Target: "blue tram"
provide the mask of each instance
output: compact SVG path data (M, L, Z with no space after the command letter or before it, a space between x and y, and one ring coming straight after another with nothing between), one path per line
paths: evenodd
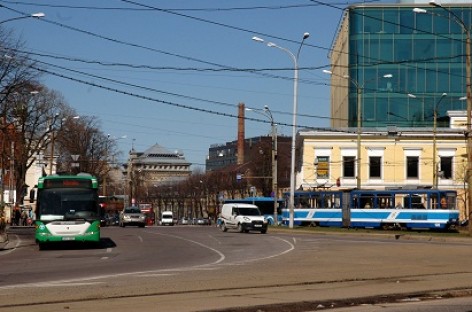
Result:
M295 225L309 225L339 227L376 228L429 229L444 230L452 228L458 224L459 214L456 203L457 193L452 190L426 189L395 189L391 190L344 190L332 191L328 190L302 191L295 192L294 201L294 211L293 220ZM288 224L290 220L290 210L285 208L282 212L282 224ZM290 195L286 194L287 202Z

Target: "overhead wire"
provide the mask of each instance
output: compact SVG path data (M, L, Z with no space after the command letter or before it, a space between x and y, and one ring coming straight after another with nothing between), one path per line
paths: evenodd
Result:
M152 51L166 54L174 56L183 58L189 60L199 62L206 64L216 66L221 68L218 69L207 69L216 71L220 70L243 71L245 69L240 69L193 58L172 53L135 44L133 44L118 40L99 35L91 32L81 30L77 28L68 26L63 24L47 21L56 25L67 28L72 30L81 32L107 40L113 41L114 42L152 50ZM183 17L197 19L198 21L215 24L219 26L226 27L242 31L254 33L254 31L247 30L245 29L211 21L204 19L197 18L187 15L177 13L151 6L141 4L135 1L125 0L120 0L123 2L134 5L143 6L148 9L156 10L172 14L176 14ZM325 3L320 1L316 1L312 0L318 5L323 5L338 9L343 9L330 4ZM265 36L282 40L287 41L292 41L282 38L273 36L266 34L262 34ZM250 72L265 71L264 69L259 70L253 69L251 70L247 69L246 72ZM290 70L288 69L269 69L272 70ZM275 76L273 78L284 78L280 76ZM187 97L184 95L173 95L178 96ZM379 61L376 65L383 64ZM21 12L8 8L19 13ZM299 81L303 83L306 83L306 81ZM216 103L216 101L206 101L211 102ZM285 78L286 79L294 79L292 78ZM312 68L305 68L308 69L314 69ZM7 0L2 2L8 2ZM5 6L2 7L6 8Z

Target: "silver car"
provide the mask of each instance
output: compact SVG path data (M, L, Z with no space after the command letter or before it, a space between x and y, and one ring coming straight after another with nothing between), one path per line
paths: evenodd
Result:
M120 213L119 225L122 227L129 225L136 225L140 227L145 227L146 223L146 214L142 213L139 207L135 207L134 206L126 208Z
M178 223L178 224L183 225L188 225L190 224L190 220L187 218L184 217L180 219Z

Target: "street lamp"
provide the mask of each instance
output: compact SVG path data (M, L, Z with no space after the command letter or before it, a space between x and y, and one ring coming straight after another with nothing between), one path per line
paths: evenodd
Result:
M39 13L34 13L30 15L28 15L12 18L2 21L0 21L0 24L6 23L12 21L27 18L31 18L29 17L36 18L41 18L45 16L45 14L41 12L37 12ZM0 6L1 8L1 4Z
M362 86L355 80L351 78L347 75L342 76L336 75L330 70L323 70L324 73L341 77L347 79L356 86L357 100L357 166L356 185L357 189L361 189L361 141L362 119L362 90L366 82L371 81L372 79L364 82ZM385 74L381 77L386 78L391 78L394 76L391 74ZM376 79L378 78L373 78Z
M297 116L298 94L298 60L301 49L305 40L310 36L308 32L304 32L301 42L296 55L295 55L289 50L283 47L281 47L271 42L266 43L268 47L273 47L281 50L288 54L292 60L294 64L294 73L293 110L292 133L291 151L290 184L289 211L290 211L289 222L289 228L293 228L294 222L294 203L295 181L295 156L296 130ZM263 43L265 41L258 37L253 37L252 39L257 42Z
M449 15L452 16L452 20L456 22L462 29L466 36L466 98L467 102L466 117L466 130L465 134L467 143L466 147L467 155L467 166L466 175L468 192L467 190L467 196L469 219L469 235L472 235L472 224L471 220L472 214L471 208L472 194L472 148L471 125L472 101L471 67L471 34L470 30L462 19L461 19L451 10L434 1L429 1L429 5L442 9L448 13L448 15L444 17L449 19ZM413 12L420 14L428 13L428 10L415 8Z
M256 109L246 108L247 111L253 111L269 118L271 124L272 146L272 190L274 198L273 208L274 214L274 225L277 226L278 224L278 213L277 208L278 204L277 197L278 192L277 187L278 189L277 180L277 134L276 125L274 122L273 116L268 106L265 105L263 110Z

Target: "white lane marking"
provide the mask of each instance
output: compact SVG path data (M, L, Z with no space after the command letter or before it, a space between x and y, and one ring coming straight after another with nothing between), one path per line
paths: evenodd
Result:
M226 264L223 265L239 265L257 261L269 259L278 257L290 252L294 250L295 248L294 244L293 244L286 240L279 237L273 237L286 243L291 247L288 249L273 255L257 258L244 260Z
M195 266L197 267L217 264L225 260L225 256L223 253L216 249L199 242L181 237L175 235L167 234L152 232L148 232L148 233L156 235L167 236L175 238L195 244L210 250L214 252L220 256L219 259L214 262L206 264Z
M139 236L137 236L141 243L144 241L142 237L138 235Z

